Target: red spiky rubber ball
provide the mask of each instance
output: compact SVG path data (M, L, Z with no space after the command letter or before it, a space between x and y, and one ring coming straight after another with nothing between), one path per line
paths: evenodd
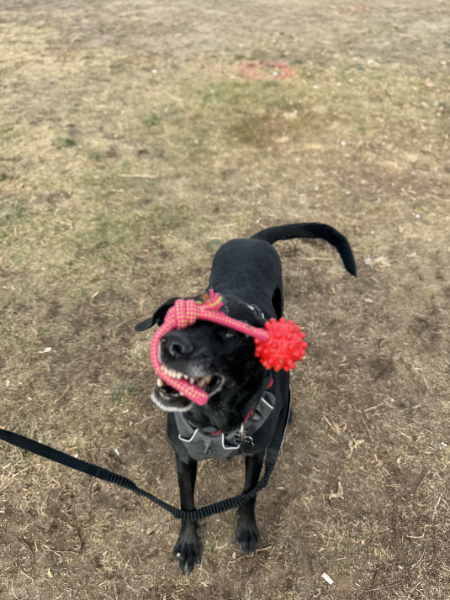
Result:
M282 369L288 371L295 368L296 361L300 361L305 354L305 350L308 344L302 341L306 334L300 331L300 327L291 320L287 322L283 317L278 321L273 318L265 322L264 327L269 334L269 339L266 341L255 339L255 356L260 358L260 362L268 370L273 368L276 372Z

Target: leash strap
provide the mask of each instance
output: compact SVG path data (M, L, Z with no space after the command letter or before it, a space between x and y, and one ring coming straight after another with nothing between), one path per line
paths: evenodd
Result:
M5 429L0 429L0 439L18 447L73 469L132 491L137 494L146 498L172 514L175 518L190 521L197 521L205 518L240 506L247 502L266 486L273 471L283 439L289 413L289 403L287 403L284 418L279 420L270 445L267 451L265 462L265 471L263 476L255 487L247 492L203 507L192 511L181 510L159 499L150 493L140 488L128 478L88 462L79 459L41 443Z

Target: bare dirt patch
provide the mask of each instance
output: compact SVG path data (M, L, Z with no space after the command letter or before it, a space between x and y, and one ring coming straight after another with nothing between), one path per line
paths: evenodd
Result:
M449 378L450 216L448 2L354 4L303 1L207 3L99 2L3 2L1 9L0 218L1 379L0 425L122 473L172 504L179 502L173 456L165 435L165 417L148 399L155 380L148 361L149 335L135 333L132 327L168 297L200 293L205 288L212 256L221 243L271 225L300 221L323 221L347 234L357 258L358 280L348 277L333 250L319 241L278 243L285 276L286 313L305 329L310 352L294 375L294 418L270 485L258 498L257 510L262 538L259 553L242 557L233 545L234 515L229 512L202 523L203 562L190 578L183 577L170 557L180 526L171 517L129 493L62 468L2 443L0 453L0 597L9 598L81 599L85 598L299 600L324 597L335 599L447 599L449 587ZM203 465L196 498L199 506L238 492L244 479L241 462ZM289 77L274 75L272 64L288 65ZM246 77L249 63L260 65L261 77ZM335 581L330 585L320 576L325 572Z

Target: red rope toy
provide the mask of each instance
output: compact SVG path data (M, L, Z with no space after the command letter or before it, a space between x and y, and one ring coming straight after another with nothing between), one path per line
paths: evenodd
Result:
M264 328L254 327L228 316L219 310L223 304L221 296L210 288L209 295L205 294L200 302L190 299L186 300L180 299L176 300L174 306L169 309L163 323L153 337L150 347L150 359L156 373L162 380L198 405L205 405L210 397L206 391L184 379L175 379L164 373L158 355L159 344L162 337L173 329L184 329L194 324L198 319L213 322L235 330L255 338L255 355L266 369L283 370L295 369L295 362L303 359L307 345L302 339L306 336L293 321L286 322L283 317L278 321L272 318L264 324Z

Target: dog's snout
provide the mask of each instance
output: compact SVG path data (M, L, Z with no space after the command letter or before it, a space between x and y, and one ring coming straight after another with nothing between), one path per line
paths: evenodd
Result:
M172 331L161 339L161 342L164 350L167 351L170 356L174 358L185 357L193 352L193 346L187 337L177 331Z

